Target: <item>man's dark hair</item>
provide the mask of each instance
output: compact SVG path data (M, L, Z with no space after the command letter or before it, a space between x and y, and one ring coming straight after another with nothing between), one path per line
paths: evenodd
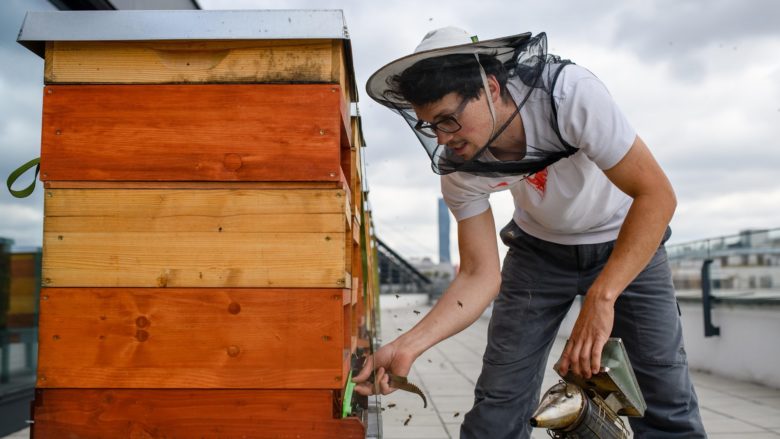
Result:
M465 99L476 99L483 88L483 84L476 58L473 54L454 54L421 60L397 75L388 78L389 89L386 93L398 100L405 100L413 105L418 106L426 105L437 101L451 92L456 92ZM503 64L493 56L482 54L478 58L486 74L495 76L500 86L502 97L507 98L506 90L507 72Z

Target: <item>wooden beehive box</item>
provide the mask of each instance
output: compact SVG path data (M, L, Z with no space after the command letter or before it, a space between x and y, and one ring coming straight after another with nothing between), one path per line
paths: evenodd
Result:
M11 247L14 241L3 238L0 238L0 330L5 329L8 323L7 318L10 306L11 284L11 273L12 269L11 262Z
M9 306L6 325L10 328L27 328L34 327L36 323L38 310L38 298L41 281L40 277L41 255L40 251L21 251L10 254L10 289Z
M364 437L366 426L356 417L341 418L340 405L356 345L370 346L366 301L369 293L371 238L366 228L360 159L361 134L349 108L357 99L346 29L341 11L115 11L29 13L19 41L46 59L40 177L45 186L43 269L40 308L40 346L34 429L36 437L170 436L271 437Z

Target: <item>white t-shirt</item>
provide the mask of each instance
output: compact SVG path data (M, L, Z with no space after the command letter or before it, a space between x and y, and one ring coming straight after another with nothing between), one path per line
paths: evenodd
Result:
M603 171L616 165L626 154L636 138L636 133L612 99L604 84L587 70L576 65L568 65L562 70L555 86L553 95L557 102L559 129L564 140L580 150L567 158L562 159L524 180L522 176L502 177L484 177L461 172L455 172L441 176L441 184L444 200L458 221L480 214L489 208L489 193L510 189L516 206L513 217L518 226L527 233L544 240L566 245L600 243L615 240L632 200L607 179ZM560 150L560 141L550 125L551 108L547 91L536 88L520 111L528 147L544 148L552 143ZM507 87L515 101L520 102L529 89L518 80L510 80ZM493 158L489 151L485 151L486 158Z

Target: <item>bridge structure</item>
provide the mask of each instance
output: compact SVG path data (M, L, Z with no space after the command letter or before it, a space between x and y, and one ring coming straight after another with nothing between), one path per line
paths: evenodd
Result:
M418 293L429 292L433 285L432 281L386 243L380 239L377 239L377 250L379 258L379 267L380 293L388 294L393 293Z

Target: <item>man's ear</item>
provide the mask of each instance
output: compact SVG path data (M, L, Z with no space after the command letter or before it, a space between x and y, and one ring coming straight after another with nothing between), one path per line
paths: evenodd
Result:
M489 88L491 99L492 97L493 102L498 102L501 98L501 88L499 83L495 75L488 74L486 75L487 83Z

